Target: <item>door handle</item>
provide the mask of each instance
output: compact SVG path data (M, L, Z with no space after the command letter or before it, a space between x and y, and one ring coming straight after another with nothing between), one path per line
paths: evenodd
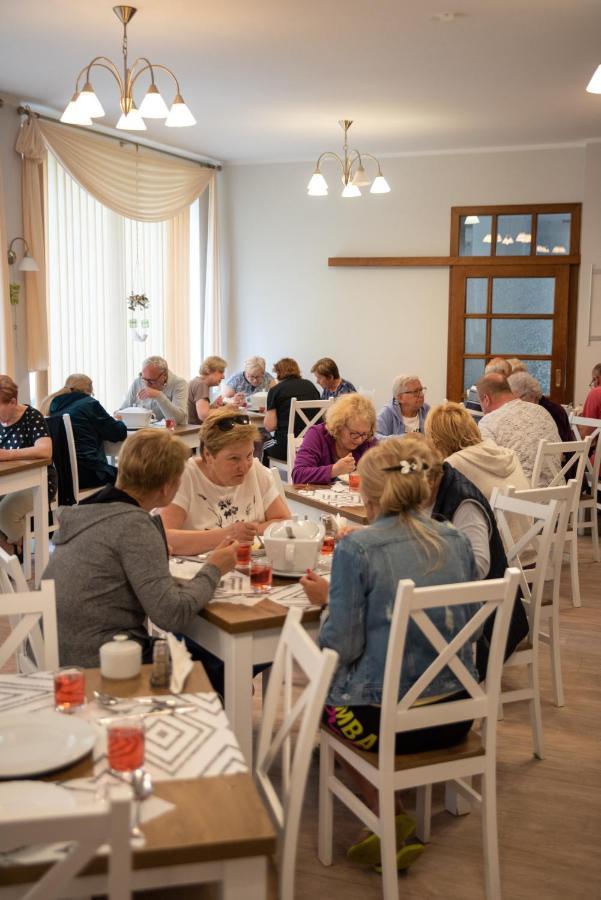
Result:
M555 386L558 388L562 386L562 370L558 368L557 367L555 374Z

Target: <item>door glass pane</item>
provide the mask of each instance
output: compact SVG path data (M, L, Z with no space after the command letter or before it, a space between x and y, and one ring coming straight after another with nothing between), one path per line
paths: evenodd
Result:
M551 360L525 360L529 373L539 381L542 387L543 393L547 395L550 393L551 371Z
M492 216L473 216L464 216L460 217L460 239L459 256L491 256L491 240Z
M464 376L463 389L465 393L471 386L475 384L484 373L485 359L464 359Z
M485 353L486 349L486 319L465 319L465 354Z
M514 314L552 314L554 310L554 301L555 281L553 277L531 278L494 278L492 308L493 314L509 313Z
M499 318L491 321L491 355L499 355L518 356L534 354L550 355L552 348L552 336L553 324L552 320L506 319Z
M515 256L530 255L532 236L532 218L530 214L522 215L499 215L497 221L497 233L496 256L502 256L506 255Z
M488 278L466 278L466 313L487 313L487 296Z
M537 255L560 255L569 254L570 250L571 213L539 213L537 217L537 245L536 249Z

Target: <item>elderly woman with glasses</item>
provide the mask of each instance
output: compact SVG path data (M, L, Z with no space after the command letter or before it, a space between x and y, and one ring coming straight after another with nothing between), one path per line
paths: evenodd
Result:
M267 391L276 384L275 379L266 372L266 362L264 358L257 356L253 356L246 360L242 371L236 373L229 378L223 388L223 396L244 403L249 396L259 391Z
M429 408L428 404L424 402L424 396L427 388L423 387L420 378L416 375L399 375L393 380L392 393L392 400L383 407L378 414L376 432L379 439L394 436L399 436L415 432L424 432L424 424Z
M302 483L329 484L336 476L346 474L354 471L363 454L374 445L375 410L370 400L359 394L354 393L341 396L326 410L325 421L312 426L306 431L302 444L297 453L292 475L293 483Z
M290 517L290 511L281 496L270 472L252 454L259 433L246 414L230 409L222 408L210 412L200 430L200 454L188 460L178 490L171 503L161 513L169 544L175 553L198 554L214 548L225 538L251 542L257 534L262 533L270 522Z

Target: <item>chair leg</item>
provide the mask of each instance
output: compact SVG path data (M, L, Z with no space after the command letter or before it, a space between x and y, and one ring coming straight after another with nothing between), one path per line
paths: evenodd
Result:
M542 720L540 700L540 685L537 660L528 665L528 681L533 695L529 703L532 733L533 737L533 750L534 756L540 759L544 759L544 746L542 726Z
M455 789L453 782L449 781L445 783L445 808L451 815L458 816L468 815L472 810L472 805L468 800ZM466 776L463 780L467 783L471 783L471 776Z
M327 866L332 865L333 827L333 796L329 788L329 779L334 775L334 753L329 743L327 735L321 734L320 743L319 807L318 814L318 856L321 863Z
M398 900L398 877L396 855L397 850L396 841L394 793L392 785L384 784L379 791L379 814L381 834L380 833L383 895L384 900Z
M549 634L551 657L551 667L552 683L554 702L555 706L560 707L565 705L561 664L560 641L559 614L554 610L553 614L549 622Z
M579 578L578 558L577 535L575 531L571 537L569 550L570 556L570 570L571 576L572 602L574 607L581 607L581 600Z
M483 851L484 859L485 891L486 900L501 900L501 895L498 842L495 765L493 759L487 767L487 771L482 775L481 792L482 804Z
M425 785L417 788L416 805L416 836L424 843L430 842L431 836L431 816L432 794L432 785Z
M591 531L593 554L593 559L597 562L601 561L599 542L598 515L597 509L594 505L591 509Z
M31 516L29 513L25 518L25 531L23 539L23 564L25 579L29 581L32 577L32 541L33 535L31 526L32 522Z

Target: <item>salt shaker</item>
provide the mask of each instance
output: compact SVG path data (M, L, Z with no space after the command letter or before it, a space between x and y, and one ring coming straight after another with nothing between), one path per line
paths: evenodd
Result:
M168 645L165 639L157 639L154 645L153 652L153 665L150 682L153 687L168 687L170 680L170 654Z

